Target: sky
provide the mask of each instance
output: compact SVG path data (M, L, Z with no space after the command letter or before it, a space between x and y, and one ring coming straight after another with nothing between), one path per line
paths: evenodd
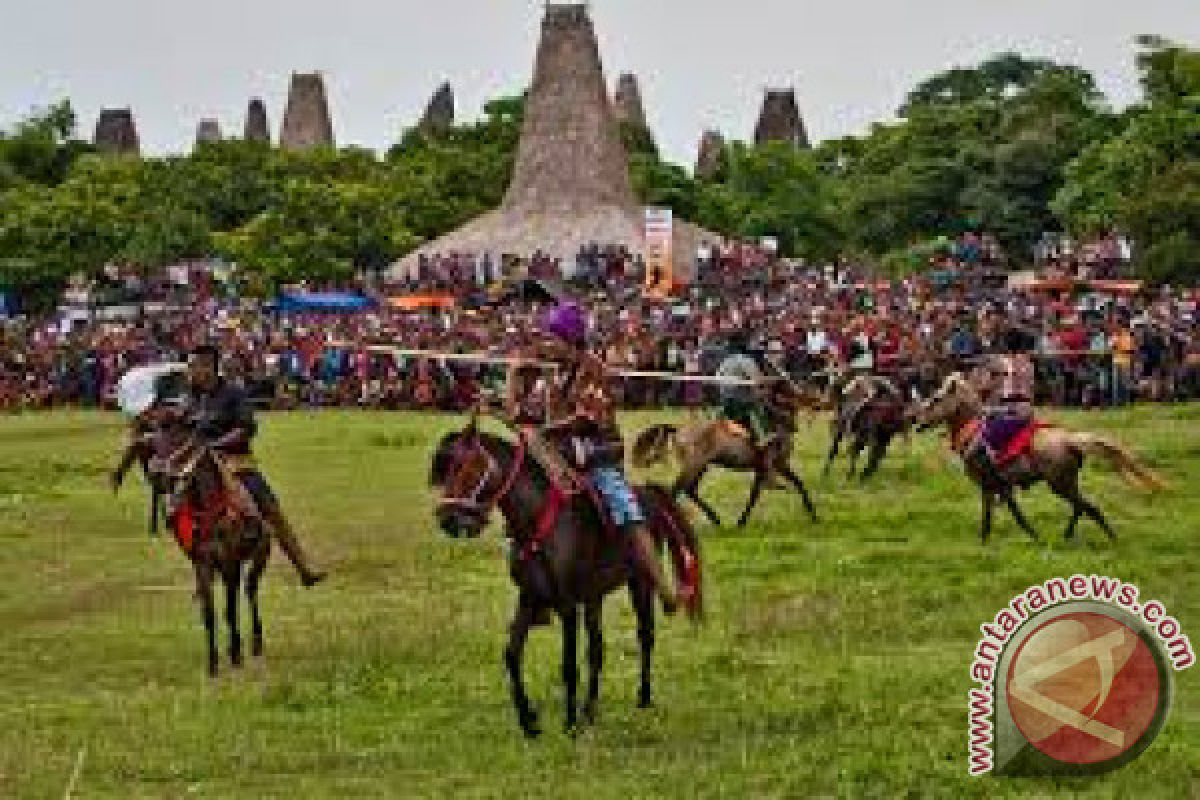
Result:
M199 118L217 117L225 134L240 134L249 97L263 97L276 135L292 70L324 72L337 142L384 149L417 120L434 88L445 79L454 87L460 118L476 118L487 98L524 89L530 79L543 4L534 0L46 0L6 13L6 28L0 35L0 126L7 126L36 108L69 96L76 110L81 134L90 138L100 107L132 107L145 154L190 150ZM649 123L666 157L691 165L702 130L712 127L732 138L750 139L765 87L794 86L811 136L818 140L865 132L872 122L890 119L910 87L940 70L977 63L995 53L1011 50L1079 65L1091 71L1115 107L1137 99L1134 36L1153 32L1193 46L1200 45L1200 14L1193 0L595 0L590 5L610 88L622 70L638 74Z

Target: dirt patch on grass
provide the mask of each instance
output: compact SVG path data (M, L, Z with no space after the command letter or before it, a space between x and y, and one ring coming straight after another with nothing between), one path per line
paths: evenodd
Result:
M742 623L743 631L754 636L767 635L789 631L820 630L836 624L841 615L841 601L834 595L822 592L807 594L793 594L772 596L746 610Z

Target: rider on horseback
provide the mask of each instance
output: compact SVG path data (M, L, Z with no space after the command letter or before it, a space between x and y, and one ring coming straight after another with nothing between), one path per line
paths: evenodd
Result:
M991 356L976 372L981 397L985 404L981 433L963 454L969 463L977 463L995 482L1003 482L997 458L1015 437L1033 421L1033 404L1035 373L1034 364L1017 339L1008 336L1005 341L1005 354Z
M770 484L781 440L770 420L770 416L765 405L763 390L767 383L761 364L764 357L763 351L751 347L743 331L735 331L727 339L728 354L717 369L717 376L734 381L720 386L720 414L722 418L738 424L747 431L758 454L766 482Z
M543 319L542 329L550 338L544 353L559 367L547 384L545 435L562 444L568 459L575 468L583 471L602 499L613 522L631 543L630 554L636 567L658 594L666 613L673 613L678 604L678 598L663 574L646 518L636 495L625 476L623 467L624 447L616 418L616 411L603 361L586 347L586 323L584 312L575 304L567 302L552 308Z
M251 441L258 431L252 409L243 391L222 379L218 367L218 350L210 345L203 345L193 351L188 361L188 390L186 400L192 428L219 455L224 467L233 472L255 503L256 510L299 574L304 586L312 586L324 578L326 574L311 567L290 523L283 513L278 500L255 463L251 450Z

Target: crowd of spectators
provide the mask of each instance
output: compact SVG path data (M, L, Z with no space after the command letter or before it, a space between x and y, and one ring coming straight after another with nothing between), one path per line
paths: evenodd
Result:
M644 293L645 267L620 247L581 248L566 288L590 308L593 342L614 369L701 375L713 373L733 332L748 333L757 348L797 379L825 383L853 371L885 374L916 391L928 391L950 370L968 368L983 355L1019 344L1037 357L1039 402L1091 406L1142 400L1166 401L1200 396L1200 319L1194 291L1090 291L1087 284L1050 290L1033 285L1013 287L984 280L988 246L982 237L955 263L953 280L881 280L847 263L811 265L777 259L761 248L744 245L717 246L700 254L694 282L667 300ZM424 259L419 275L374 288L339 287L365 293L369 307L335 312L283 311L263 302L238 297L218 268L177 267L151 279L114 272L105 285L73 288L57 313L10 319L0 327L0 409L111 406L116 382L133 365L179 360L201 341L219 345L226 375L245 384L259 402L277 408L336 405L378 408L464 408L482 385L503 379L500 367L397 352L390 349L504 355L533 343L538 315L556 289L560 263L539 253L523 264L450 254ZM704 384L635 377L620 382L626 406L703 405L711 399ZM390 301L432 292L455 300L429 307Z

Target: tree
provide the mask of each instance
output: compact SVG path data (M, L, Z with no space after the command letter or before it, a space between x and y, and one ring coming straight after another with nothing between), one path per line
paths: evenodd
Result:
M1065 169L1066 182L1053 198L1052 208L1074 233L1084 236L1116 229L1130 236L1136 247L1138 271L1154 282L1193 281L1200 275L1196 253L1200 242L1200 222L1196 179L1200 172L1200 51L1186 49L1156 37L1141 37L1138 41L1145 51L1137 57L1145 95L1143 103L1127 111L1122 121L1124 128L1114 137L1093 142Z

